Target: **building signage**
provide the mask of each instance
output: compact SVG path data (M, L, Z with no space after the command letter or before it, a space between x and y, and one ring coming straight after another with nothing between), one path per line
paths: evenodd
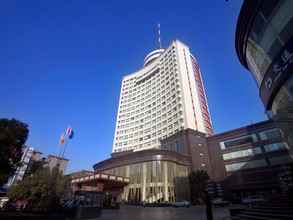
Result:
M276 94L284 82L287 80L293 69L293 38L291 38L283 48L282 50L276 58L272 63L269 69L265 75L260 87L260 96L264 104L267 109L271 109L270 108L273 98Z

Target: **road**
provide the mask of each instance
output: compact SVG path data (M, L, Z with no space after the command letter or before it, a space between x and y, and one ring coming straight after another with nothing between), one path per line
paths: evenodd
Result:
M166 220L196 220L206 220L205 213L205 206L192 206L189 208L184 208L162 207L150 207L142 208L144 207L126 206L121 206L120 210L103 210L101 216L96 220ZM229 212L228 208L214 208L213 210L214 216L214 220L222 220L226 217L229 216Z

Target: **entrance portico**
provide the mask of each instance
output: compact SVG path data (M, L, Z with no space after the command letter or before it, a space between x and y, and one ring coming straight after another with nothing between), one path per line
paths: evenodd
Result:
M121 195L123 191L123 188L130 182L129 178L101 173L95 173L81 177L71 179L71 187L74 195L78 192L89 193L100 193L98 194L110 193L115 200L117 201L121 201Z

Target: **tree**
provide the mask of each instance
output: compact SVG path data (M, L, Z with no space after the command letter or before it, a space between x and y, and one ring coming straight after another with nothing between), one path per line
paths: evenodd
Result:
M64 195L65 189L68 179L64 176L62 174L57 167L51 170L47 167L43 167L24 179L20 182L12 186L8 193L8 198L9 196L11 202L22 201L26 201L27 203L26 209L33 211L43 211L47 212L56 210L60 207L60 203L61 199Z
M206 199L206 193L209 177L208 173L204 170L198 170L196 171L192 171L189 175L190 188L191 196L191 200L193 204L203 204Z
M27 139L29 131L28 129L28 125L20 121L13 119L0 119L0 186L6 183L10 175L12 175L20 164L22 153L22 149Z

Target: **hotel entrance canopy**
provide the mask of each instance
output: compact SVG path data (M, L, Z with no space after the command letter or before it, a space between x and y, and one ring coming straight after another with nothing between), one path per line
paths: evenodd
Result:
M117 190L121 189L122 190L124 186L128 185L130 180L129 179L129 178L118 176L101 173L95 173L81 177L71 179L71 184L74 192L75 191L79 190L86 191L90 191L101 192Z

